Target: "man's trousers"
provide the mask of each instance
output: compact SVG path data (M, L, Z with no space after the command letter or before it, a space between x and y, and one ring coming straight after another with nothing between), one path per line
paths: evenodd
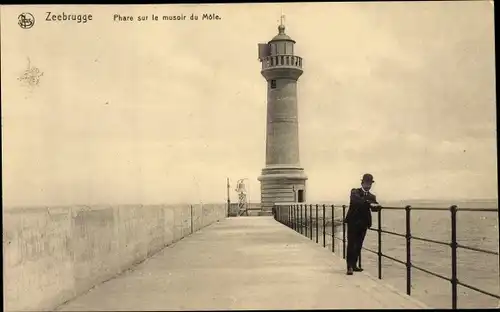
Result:
M365 236L366 236L367 228L363 226L362 227L348 224L347 233L347 254L346 256L347 266L351 268L355 268L361 253L362 248Z

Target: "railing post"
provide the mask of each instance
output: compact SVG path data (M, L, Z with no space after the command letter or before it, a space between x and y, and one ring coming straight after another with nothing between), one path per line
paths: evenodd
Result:
M335 231L334 220L335 212L335 207L332 203L331 207L332 211L331 221L332 235L332 253L336 252L335 251Z
M308 226L307 209L307 205L304 205L304 213L305 221L304 219L305 223L304 221L305 236L307 237L308 233Z
M288 219L287 217L288 221L288 225L286 225L290 228L292 227L291 216L291 207L292 209L291 205L288 205Z
M310 238L312 241L313 237L313 226L312 209L312 204L309 205L310 219Z
M383 209L379 209L377 213L378 217L378 224L377 228L378 236L378 253L377 251L378 259L378 278L381 279L382 279L382 231L381 227L382 221L382 215L381 210Z
M297 206L297 227L296 231L300 233L300 224L302 216L302 208L301 210L298 203Z
M284 212L287 212L286 216L285 214L284 217L284 221L286 226L289 226L289 221L288 206L284 206L283 208Z
M296 204L294 204L294 209L295 213L294 211L295 223L295 231L298 231L298 205Z
M297 204L293 204L293 218L294 228L295 226L294 230L297 231Z
M326 245L326 206L327 205L323 204L323 223L322 227L323 231L323 246L325 249Z
M451 217L451 255L452 261L451 265L452 271L451 281L452 287L452 309L457 309L458 298L457 297L457 285L458 283L457 274L457 221L456 219L457 207L458 206L454 205L450 207Z
M346 257L346 235L345 222L344 222L346 214L346 205L342 205L343 213L342 225L343 237L343 259L347 258Z
M363 249L361 247L361 249L358 260L358 267L361 268L362 268L362 253Z
M303 228L302 221L303 221L302 214L302 204L300 204L300 209L299 207L300 212L300 216L299 220L300 224L299 225L301 235L303 232Z
M406 291L408 295L411 295L411 287L412 283L411 281L412 277L411 270L412 266L411 259L411 237L412 239L411 232L411 207L412 206L408 205L405 207L406 215L406 273L407 277L406 286Z
M295 226L295 231L299 232L298 231L298 205L296 204L294 204L294 210Z
M316 204L316 217L315 215L316 223L316 243L320 242L319 241L319 233L318 222L319 224L318 215L318 204Z

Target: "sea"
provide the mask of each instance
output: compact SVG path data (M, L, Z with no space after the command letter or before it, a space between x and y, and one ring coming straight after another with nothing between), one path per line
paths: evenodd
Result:
M498 253L499 249L499 237L498 200L487 200L440 201L418 200L394 203L380 202L385 207L403 207L408 204L414 207L432 207L445 208L455 204L460 208L478 208L497 209L493 212L473 211L457 211L457 240L459 244L492 251ZM457 276L459 281L496 295L500 294L499 256L467 250L459 249L457 253ZM413 268L411 272L411 296L433 308L452 309L452 287L451 282ZM451 220L449 211L427 211L412 210L411 215L411 231L414 236L440 241L451 242ZM428 242L412 240L411 257L413 264L419 267L446 277L451 277L451 247ZM500 300L459 285L457 308L494 308L500 306ZM382 262L382 280L402 292L406 292L407 274L405 265L383 257ZM402 261L406 261L406 238L387 234L382 234L382 253ZM406 223L404 210L382 210L382 229L393 232L405 234ZM363 249L362 256L362 267L370 274L378 278L378 256ZM369 230L364 242L364 247L376 251L378 247L378 233ZM342 240L335 239L335 253L342 258ZM332 249L331 235L326 235L326 248ZM373 213L373 227L377 228L378 222L377 213ZM338 227L335 236L342 238L342 228ZM323 237L321 229L319 235L319 244L323 244ZM313 230L313 240L317 236ZM331 229L327 228L327 232L331 234Z

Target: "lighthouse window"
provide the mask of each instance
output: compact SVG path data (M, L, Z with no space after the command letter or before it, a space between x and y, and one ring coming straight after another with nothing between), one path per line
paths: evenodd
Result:
M275 89L276 87L276 80L271 80L270 83L270 87L271 89Z
M271 55L276 55L277 53L277 49L276 44L271 44Z
M287 43L283 42L279 42L277 46L277 53L280 54L285 54L285 44Z

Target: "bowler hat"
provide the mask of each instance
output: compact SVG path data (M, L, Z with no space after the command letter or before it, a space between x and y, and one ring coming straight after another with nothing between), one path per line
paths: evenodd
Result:
M362 178L362 182L368 182L373 183L375 182L373 178L372 174L367 173L365 174L364 174Z

